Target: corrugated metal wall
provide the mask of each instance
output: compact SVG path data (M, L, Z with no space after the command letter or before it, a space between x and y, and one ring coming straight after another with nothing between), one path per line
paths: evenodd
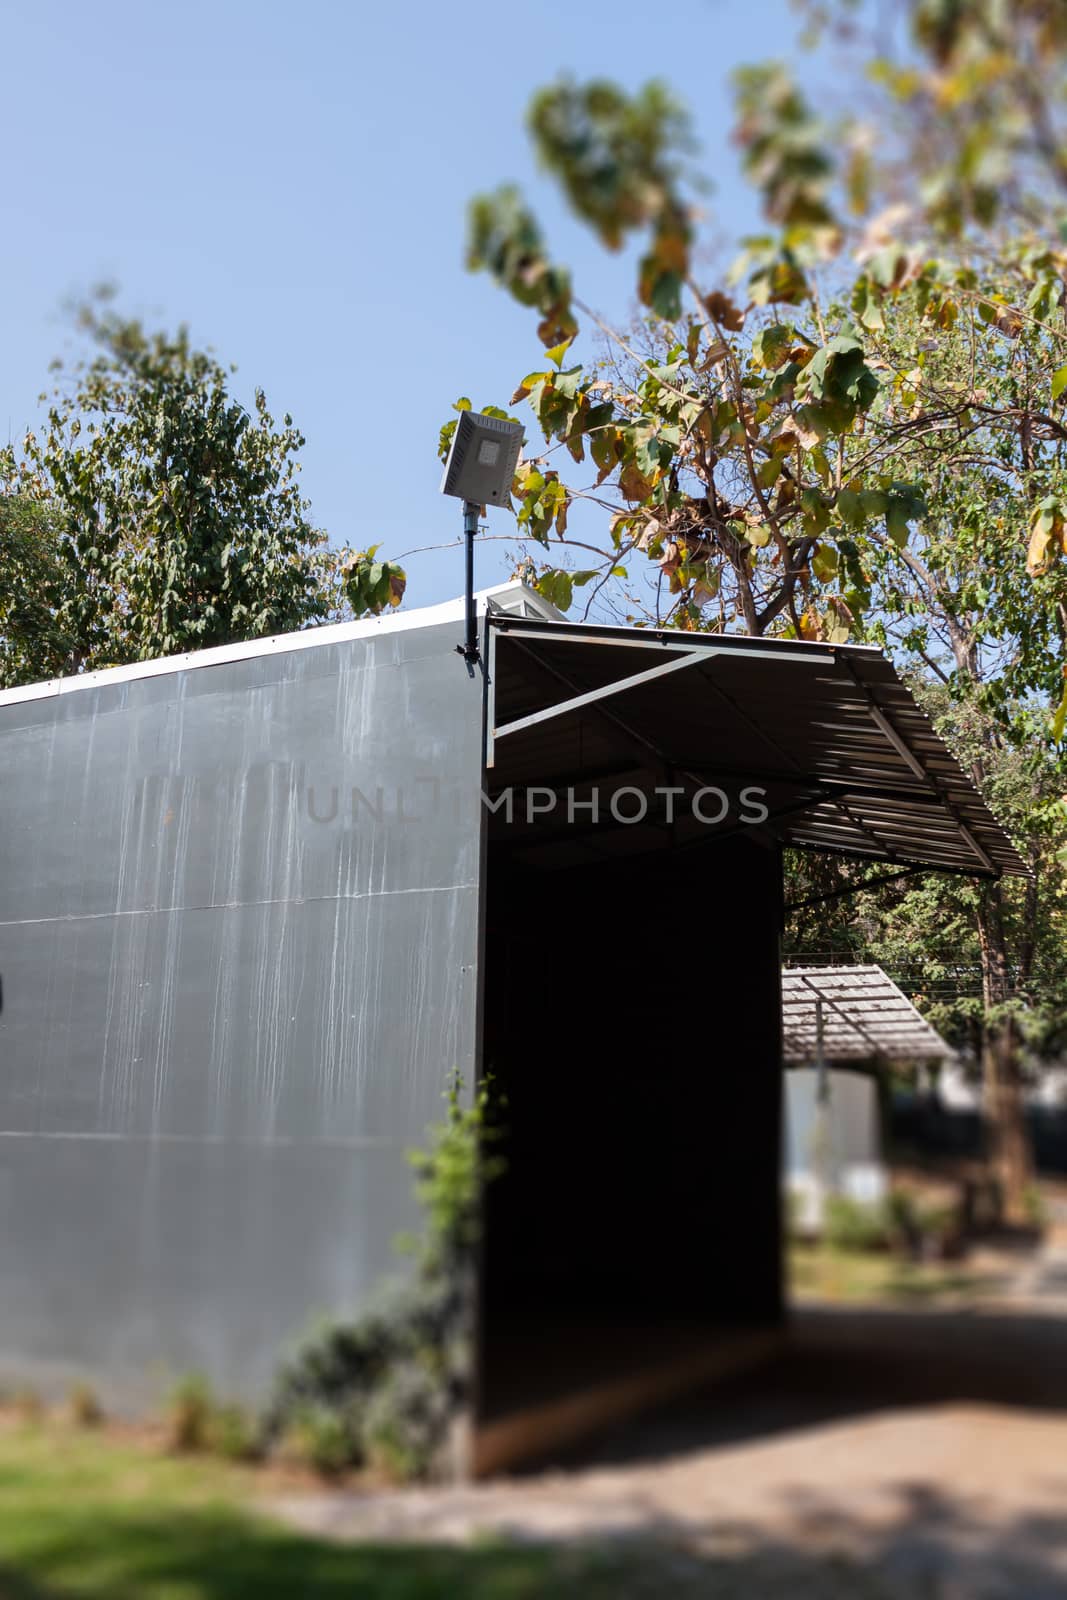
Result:
M31 1377L82 1370L134 1401L179 1371L202 1368L227 1392L252 1393L266 1383L281 1346L317 1313L351 1311L393 1264L391 1237L414 1220L405 1150L439 1113L445 1074L456 1065L471 1078L476 1032L481 687L454 653L454 626L380 634L0 706L0 1370Z

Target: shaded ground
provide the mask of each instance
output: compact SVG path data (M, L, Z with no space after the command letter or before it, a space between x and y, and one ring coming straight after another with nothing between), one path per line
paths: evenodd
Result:
M536 1541L596 1541L661 1566L658 1594L929 1596L944 1600L1040 1600L1067 1595L1067 1295L1058 1292L1067 1246L1062 1239L1007 1283L997 1275L997 1300L938 1308L807 1307L796 1314L789 1349L773 1363L730 1388L617 1430L559 1470L474 1488L357 1496L326 1495L279 1503L277 1510L300 1525L334 1537L458 1541L489 1537ZM619 1595L643 1593L634 1566Z
M468 1540L474 1531L534 1541L598 1541L608 1548L659 1546L665 1571L692 1586L663 1592L724 1593L756 1597L788 1593L964 1597L1040 1597L1067 1594L1067 1432L1062 1421L1023 1417L984 1406L911 1411L790 1433L768 1442L728 1446L639 1468L602 1468L442 1496L381 1497L344 1522L335 1503L326 1526L336 1535ZM311 1504L303 1505L303 1518L315 1517Z

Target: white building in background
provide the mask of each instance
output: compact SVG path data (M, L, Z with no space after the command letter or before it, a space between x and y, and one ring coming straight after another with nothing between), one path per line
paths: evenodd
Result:
M876 1203L887 1193L888 1180L883 1158L877 1075L873 1071L844 1070L842 1066L874 1068L893 1062L919 1065L955 1064L955 1053L878 965L788 968L783 971L783 1056L788 1069L784 1081L784 1182L794 1210L794 1224L803 1231L819 1231L827 1193L839 1193L861 1202Z
M983 1104L983 1087L980 1074L972 1067L970 1071L958 1057L952 1057L944 1063L934 1085L933 1093L940 1106L948 1112L979 1113ZM1027 1105L1050 1111L1067 1110L1067 1065L1046 1066L1042 1064L1039 1074L1024 1090L1024 1100Z

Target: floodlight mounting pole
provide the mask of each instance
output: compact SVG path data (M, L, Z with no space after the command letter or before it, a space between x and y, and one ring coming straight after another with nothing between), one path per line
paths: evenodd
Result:
M465 641L455 648L462 655L472 676L480 657L477 632L477 623L474 593L474 540L478 530L481 507L469 501L464 501L463 520L465 540L466 577L465 594Z

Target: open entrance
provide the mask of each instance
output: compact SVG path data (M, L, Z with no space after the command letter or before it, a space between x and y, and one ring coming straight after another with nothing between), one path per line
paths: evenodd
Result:
M489 625L482 1059L503 1099L505 1173L488 1188L481 1271L475 1469L483 1472L551 1453L600 1424L760 1358L775 1342L781 1319L781 842L899 862L893 830L922 858L995 871L991 851L1012 851L947 754L932 780L908 743L930 731L890 668L885 686L864 681L884 665L876 653L703 637L701 641L510 619Z
M483 1419L492 1424L536 1409L545 1447L559 1442L567 1418L656 1395L757 1353L758 1346L726 1331L775 1326L781 1311L778 1197L778 1066L776 860L755 845L688 858L665 853L552 871L511 860L506 838L489 845L485 1059L504 1097L506 1171L488 1192L483 1285ZM535 1419L527 1415L510 1442L520 1447Z

